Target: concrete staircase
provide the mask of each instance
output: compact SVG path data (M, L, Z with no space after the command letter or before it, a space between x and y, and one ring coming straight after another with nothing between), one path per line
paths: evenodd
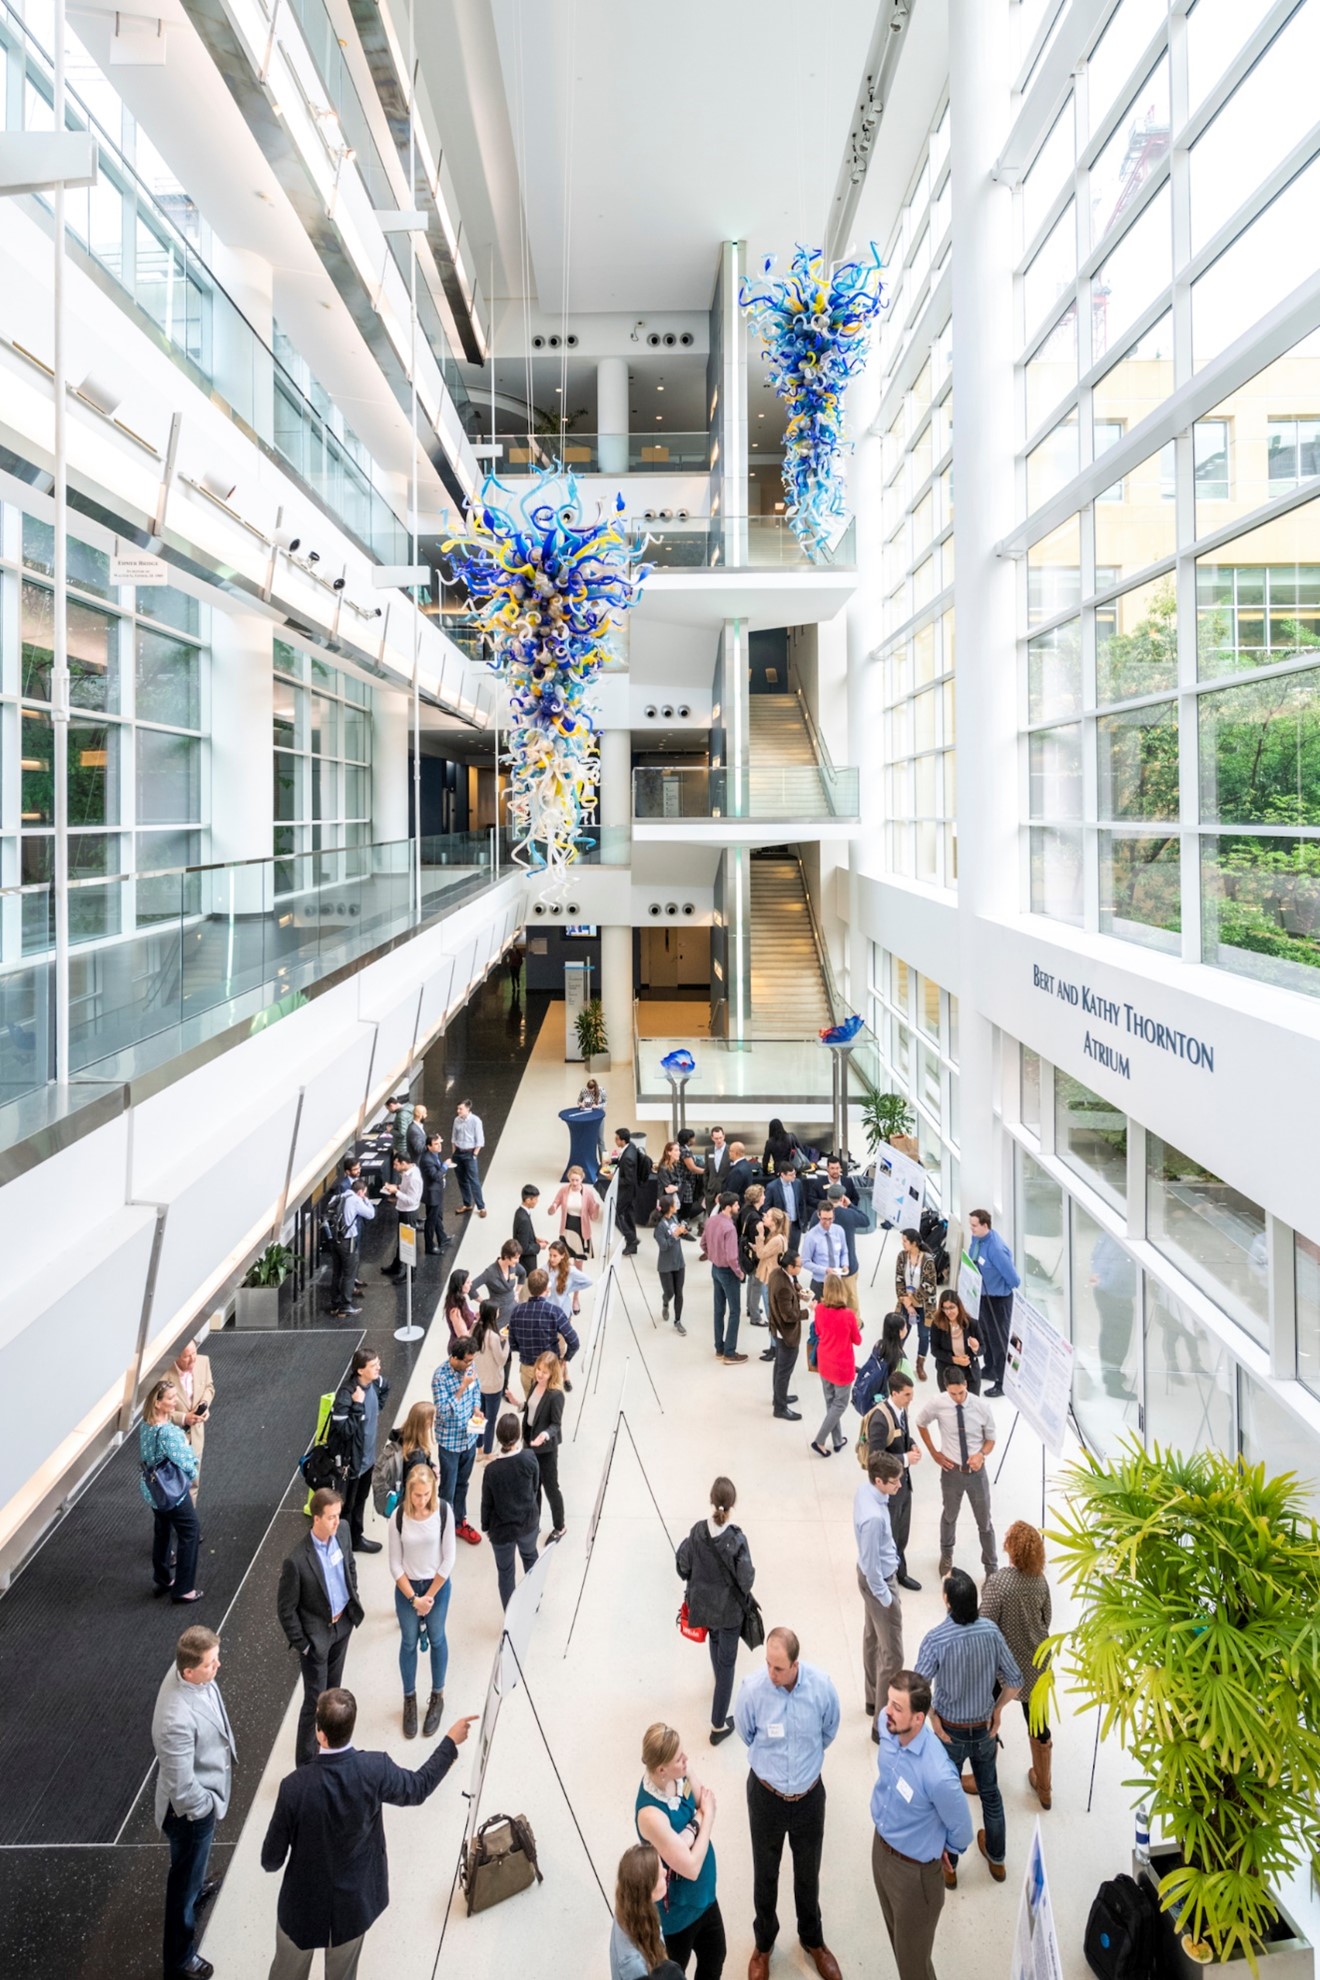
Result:
M750 1036L808 1039L830 1021L830 1012L816 948L801 869L796 858L750 858ZM753 697L753 707L758 700L786 700L790 697Z
M812 742L796 695L753 694L749 696L749 816L814 817L829 809Z

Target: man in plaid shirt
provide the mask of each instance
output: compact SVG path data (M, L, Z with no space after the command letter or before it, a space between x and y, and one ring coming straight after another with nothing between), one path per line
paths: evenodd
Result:
M474 1350L470 1339L452 1341L447 1361L436 1368L432 1385L442 1493L453 1509L456 1535L470 1544L480 1544L482 1536L466 1519L467 1491L479 1435L469 1427L473 1415L480 1407L480 1394L472 1358Z
M538 1266L528 1273L526 1283L528 1298L512 1308L509 1323L510 1346L519 1353L521 1379L524 1396L529 1396L535 1384L535 1361L545 1352L554 1353L566 1362L578 1351L580 1342L570 1320L561 1307L546 1297L549 1284L548 1273Z

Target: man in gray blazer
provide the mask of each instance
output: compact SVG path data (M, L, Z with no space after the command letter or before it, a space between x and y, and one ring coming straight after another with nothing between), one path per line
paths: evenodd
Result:
M169 1843L171 1862L167 1880L164 1931L164 1974L169 1980L208 1980L214 1968L196 1952L196 1915L217 1887L205 1878L216 1823L228 1812L236 1750L232 1731L216 1679L220 1663L218 1635L203 1626L193 1626L180 1636L173 1665L160 1686L152 1721L152 1739L159 1770L155 1798L155 1819Z

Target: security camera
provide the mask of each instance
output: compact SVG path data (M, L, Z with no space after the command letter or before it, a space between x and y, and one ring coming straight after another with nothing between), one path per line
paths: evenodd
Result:
M682 914L689 917L695 914L695 904L689 901L682 904Z
M314 565L320 562L320 554L314 550L308 550L307 555L307 562Z
M340 592L345 588L346 580L345 576L341 576L332 582L332 589L336 592Z
M273 533L272 540L275 546L289 554L296 553L301 544L301 537L284 529L276 529Z

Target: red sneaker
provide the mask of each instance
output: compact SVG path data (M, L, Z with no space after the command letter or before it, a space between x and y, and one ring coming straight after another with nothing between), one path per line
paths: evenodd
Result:
M456 1536L469 1544L475 1545L480 1544L483 1536L465 1520L456 1525Z

